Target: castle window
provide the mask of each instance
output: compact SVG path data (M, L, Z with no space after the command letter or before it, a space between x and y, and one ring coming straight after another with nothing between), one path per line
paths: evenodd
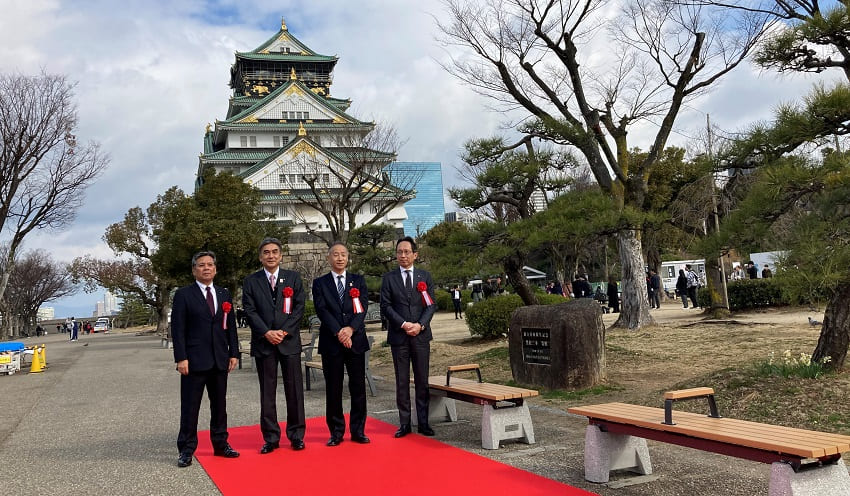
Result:
M244 148L247 147L247 136L240 136L240 146Z
M255 136L250 136L249 139L249 146L252 147L256 148L257 146L257 137Z

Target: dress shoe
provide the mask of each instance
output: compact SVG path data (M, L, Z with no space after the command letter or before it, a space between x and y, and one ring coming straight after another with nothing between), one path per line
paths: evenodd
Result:
M337 446L343 442L343 437L331 436L327 443L326 444L327 446L332 447Z
M395 432L394 437L397 438L401 438L412 432L409 424L404 424L400 426L400 428Z
M292 449L296 451L303 450L305 447L303 440L298 439L300 440L293 440L291 441L291 445Z
M434 436L435 432L430 426L426 425L422 425L418 427L418 433L419 433L426 436Z
M351 440L356 443L363 444L368 444L371 442L369 438L367 436L363 435L351 435Z
M236 458L241 455L236 451L228 444L222 449L214 451L214 456L218 456L228 458Z
M272 452L276 449L280 447L278 442L266 442L263 446L260 451L260 454L267 454Z
M181 468L187 467L192 464L193 454L189 452L183 452L178 456L177 466Z

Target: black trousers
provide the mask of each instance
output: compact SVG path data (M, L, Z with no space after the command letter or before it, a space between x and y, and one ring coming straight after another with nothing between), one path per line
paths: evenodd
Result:
M326 384L326 420L331 436L342 438L345 432L345 424L342 399L344 376L346 369L349 377L348 386L351 401L351 406L349 423L350 427L350 433L354 436L364 436L367 406L365 376L365 354L359 353L347 349L336 355L322 355L323 374Z
M213 448L217 451L224 449L228 440L226 407L227 371L214 369L201 372L193 372L180 376L181 411L180 420L180 428L177 440L177 446L180 453L187 452L194 453L197 447L198 441L197 431L199 412L204 390L207 390L210 406L210 437Z
M411 424L410 383L410 370L412 365L414 380L415 399L417 412L418 426L428 425L429 400L428 376L429 372L430 346L428 341L418 340L408 336L405 342L400 345L391 346L395 376L396 398L400 424L407 425Z
M461 301L462 300L458 300L452 299L452 300L454 307L455 317L457 318L459 315L462 316Z
M304 398L300 354L290 355L283 355L276 348L273 354L265 357L255 357L260 389L261 411L260 427L265 442L278 443L281 438L281 430L278 422L276 398L277 378L277 369L279 363L282 375L287 413L286 436L291 441L302 440L306 429L305 421Z
M690 299L692 303L692 307L696 308L699 307L697 300L697 292L698 288L694 286L692 287L688 287L687 291Z

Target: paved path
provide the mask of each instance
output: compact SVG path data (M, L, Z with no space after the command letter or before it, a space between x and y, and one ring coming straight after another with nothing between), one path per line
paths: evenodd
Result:
M197 462L185 470L175 467L179 404L178 379L170 350L161 349L159 338L126 334L84 336L77 343L69 343L65 335L26 339L27 344L46 342L49 370L39 374L20 374L0 377L0 486L3 495L124 495L219 494ZM498 450L482 450L480 438L481 407L458 402L459 423L436 425L437 439L460 448L562 482L607 496L718 494L727 495L766 494L769 466L657 443L649 443L657 480L618 489L588 483L583 480L583 443L586 420L567 415L562 409L548 407L545 398L535 398L530 404L537 444L507 443ZM254 369L235 370L229 379L228 400L229 426L257 424L259 415L259 394ZM391 377L377 380L378 397L369 397L369 416L395 424L397 420ZM437 340L453 340L467 337L463 321L454 321L452 314L439 314L435 324ZM324 382L319 377L312 392L305 392L307 417L324 415ZM202 405L200 427L208 425L208 403ZM262 443L258 438L255 446L236 446L237 450L259 449ZM308 445L306 449L329 449L321 445ZM385 467L375 467L375 478Z
M176 468L176 438L179 414L179 388L171 350L161 349L158 337L119 334L85 336L75 343L69 343L65 334L24 340L28 344L46 342L49 369L40 374L23 373L0 377L0 397L3 401L0 417L0 486L3 495L134 494L219 494L197 462L185 469ZM436 425L438 439L566 483L567 474L563 471L564 447L555 443L566 436L566 418L562 412L540 410L533 413L538 442L535 446L513 443L491 454L480 446L480 406L458 404L461 421L453 425ZM228 421L231 426L257 424L259 419L259 393L254 369L236 370L230 375L228 393ZM397 424L392 383L378 379L378 397L369 397L369 415L382 420ZM324 414L324 382L319 376L312 391L305 393L307 417L320 416ZM204 399L199 427L208 426L208 403ZM256 447L235 446L238 450L259 449L263 440L257 439ZM308 445L306 449L329 449L324 446ZM544 456L517 456L530 451ZM279 412L285 412L281 391ZM377 477L382 467L375 467Z

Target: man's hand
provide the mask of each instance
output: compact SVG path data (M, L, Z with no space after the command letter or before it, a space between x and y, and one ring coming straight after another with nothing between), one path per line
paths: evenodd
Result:
M281 330L268 330L264 335L267 340L273 345L277 345L281 343L287 333Z
M188 375L189 371L189 363L187 359L186 360L182 360L178 362L176 368L178 372L182 375Z
M351 338L354 332L354 328L347 326L340 330L337 334L337 338L342 345L347 348L351 348L352 344L352 340Z
M418 323L410 323L409 329L406 330L406 333L410 336L416 336L422 332L423 328L423 326Z
M233 357L232 356L229 360L228 368L228 372L230 372L235 369L238 364L238 359Z

